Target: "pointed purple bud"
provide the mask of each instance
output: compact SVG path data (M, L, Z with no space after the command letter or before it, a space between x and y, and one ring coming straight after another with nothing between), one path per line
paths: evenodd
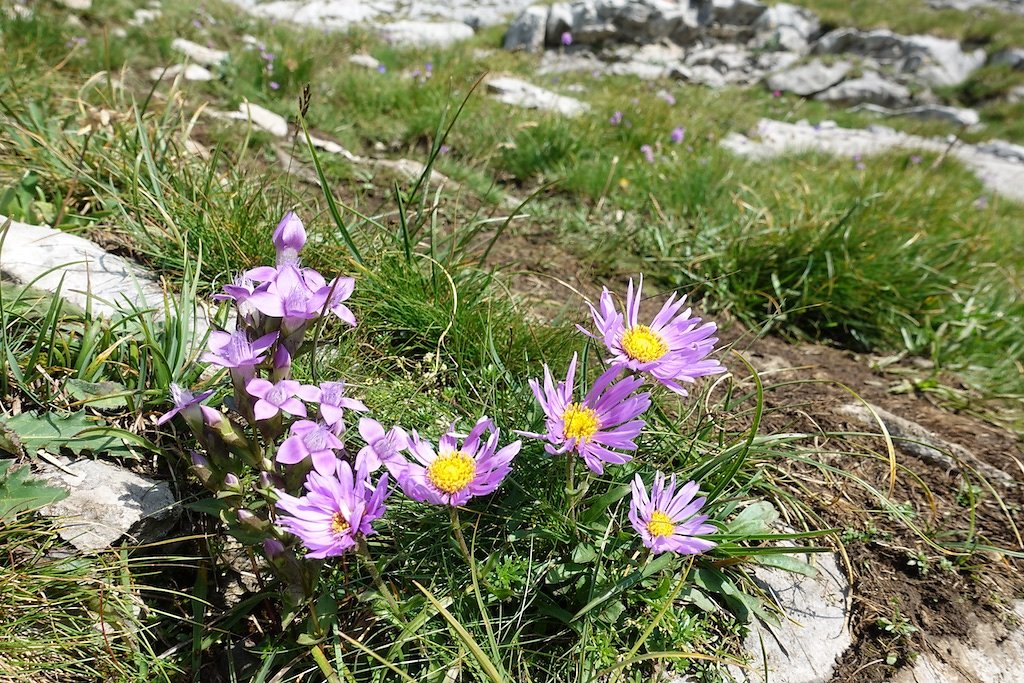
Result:
M277 346L272 358L274 368L277 370L285 370L291 367L291 357L286 347L282 344Z
M269 472L261 472L259 478L259 483L258 485L260 489L270 489L275 487L275 483L272 476Z
M235 490L239 490L241 488L240 481L236 475L230 472L225 475L224 480L224 486L229 489Z
M297 262L298 256L306 241L306 233L302 222L294 212L289 211L282 219L273 233L273 242L277 252L277 259L278 265Z
M251 526L255 526L258 525L258 518L254 514L247 510L243 509L239 509L237 512L237 516L240 523Z
M263 542L264 551L268 558L273 558L285 552L285 547L279 540L272 538L268 538Z
M191 451L191 460L193 465L196 469L209 470L210 468L210 463L206 458L196 451Z

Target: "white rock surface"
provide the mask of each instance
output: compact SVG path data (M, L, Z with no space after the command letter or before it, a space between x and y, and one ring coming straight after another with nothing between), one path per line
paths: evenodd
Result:
M912 668L903 669L892 679L891 683L1019 683L1024 680L1024 600L1017 600L1012 605L1012 611L1006 625L989 622L976 623L968 642L961 642L947 637L927 637L926 642L926 651L918 656Z
M92 312L108 318L131 307L163 309L164 292L151 275L141 267L121 257L111 254L89 240L48 227L12 221L0 249L0 266L4 279L32 286L43 291L56 292L59 286L63 298L84 309L91 298ZM0 214L0 229L8 219Z
M227 59L229 55L226 51L218 50L206 47L185 39L177 38L172 41L171 48L183 54L195 63L205 66L215 66L221 63Z
M547 6L536 5L529 7L520 14L510 26L505 35L503 45L505 50L522 50L528 52L538 52L543 50L547 31L549 10Z
M349 63L372 70L376 70L380 66L381 62L372 56L364 54L356 54L349 56L348 61Z
M133 26L140 27L160 17L162 14L161 10L148 8L140 8L135 10L132 18L128 23Z
M162 80L172 80L180 75L187 81L197 81L201 82L214 80L214 75L207 69L197 64L179 65L171 65L165 69L160 67L155 67L149 71L149 75L150 79L155 81Z
M346 29L355 25L382 24L407 20L421 22L459 22L473 28L501 24L532 3L531 0L362 0L274 0L267 2L260 0L229 0L235 5L252 15L266 19L287 21L320 29Z
M861 110L876 113L884 116L907 117L929 120L936 120L964 127L977 126L980 122L980 116L975 110L934 104L921 105L899 109L890 109L881 105L865 104L853 108L852 110Z
M802 53L809 49L809 42L820 32L820 22L815 14L805 8L786 3L779 3L768 8L753 24L756 32L755 45L763 48L774 47L793 52Z
M774 598L788 619L777 627L755 623L744 642L744 648L750 656L750 669L744 671L734 666L730 672L738 683L759 683L767 680L773 683L825 683L831 681L837 658L853 643L847 623L849 585L846 575L832 554L815 554L808 557L818 572L814 578L776 569L759 567L754 570L756 579L770 596ZM765 660L769 671L763 670Z
M489 79L486 83L488 90L500 101L510 105L533 109L556 112L568 116L576 116L588 110L589 105L574 98L563 96L519 79L511 77L496 77Z
M83 11L91 9L92 5L92 0L59 0L60 4L69 9L76 11Z
M886 106L901 106L907 104L911 101L911 94L908 88L900 84L887 80L875 72L869 71L864 73L861 77L845 80L815 95L814 99L831 102L846 104L855 104L868 103Z
M849 72L852 67L851 62L839 61L832 64L827 64L818 58L810 62L770 75L766 81L767 87L773 91L777 90L785 92L789 92L802 96L811 96L823 91L840 82Z
M757 135L751 138L738 133L731 133L721 141L722 146L739 155L759 159L766 159L789 153L820 151L844 156L877 154L893 149L918 149L942 153L950 147L949 141L909 135L886 128L854 129L839 128L831 120L813 126L806 121L791 123L763 119L759 122ZM970 168L989 189L1014 200L1024 202L1024 164L1005 155L1008 147L991 142L984 145L953 145L949 153Z
M287 120L283 117L259 105L243 101L239 106L239 111L227 113L210 112L216 116L237 120L250 121L256 127L268 132L277 137L284 137L288 135L289 131Z
M432 46L445 47L470 38L474 35L474 31L469 25L459 22L437 22L405 20L380 25L377 30L384 40L394 44L403 46L422 47Z
M45 516L61 518L60 536L81 551L92 552L103 550L122 539L131 544L147 542L160 537L167 529L176 512L176 501L167 483L154 481L102 461L83 459L64 464L59 468L44 464L39 474L45 479L68 490L70 496L39 511Z

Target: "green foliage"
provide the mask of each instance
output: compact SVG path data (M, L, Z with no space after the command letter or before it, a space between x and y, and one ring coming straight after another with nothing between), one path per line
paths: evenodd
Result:
M50 486L45 482L31 476L29 466L16 467L12 460L1 459L0 464L0 523L9 524L15 521L19 513L34 510L61 500L67 496L67 491L59 487Z

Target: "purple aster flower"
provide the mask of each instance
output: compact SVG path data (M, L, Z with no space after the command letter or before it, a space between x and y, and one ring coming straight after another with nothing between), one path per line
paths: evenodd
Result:
M354 279L349 277L338 277L333 279L327 287L327 308L344 322L354 327L357 323L354 315L350 309L342 303L350 298L354 290Z
M572 35L570 31L566 31L561 34L560 40L562 47L567 47L571 45L573 41Z
M636 449L635 439L645 424L639 417L650 407L650 393L633 394L643 385L643 378L629 375L618 381L614 381L623 368L615 365L600 376L582 401L572 401L577 359L575 353L568 369L566 380L555 386L548 365L544 366L544 385L542 389L538 380L529 380L530 387L546 415L547 432L543 434L521 433L525 436L546 440L545 450L552 455L571 451L578 453L594 473L602 474L604 463L621 464L630 461L632 456L611 449L632 451Z
M367 470L371 472L376 471L384 463L396 464L400 467L406 463L405 459L400 456L401 451L406 450L410 444L409 435L400 427L396 426L386 432L382 425L374 419L364 417L359 419L358 430L366 445L357 453L357 462L363 462Z
M365 413L368 409L361 401L345 396L345 382L325 382L316 387L308 387L309 395L307 400L320 403L320 415L326 425L333 428L336 433L344 429L343 418L343 411L347 409Z
M194 420L211 424L220 419L220 413L211 407L200 405L200 403L214 393L214 390L209 390L195 396L189 390L172 382L169 387L174 408L162 415L157 421L158 426L164 424L180 413L190 423Z
M285 464L295 464L309 457L316 471L326 476L332 475L336 471L338 462L334 450L342 448L342 444L326 425L308 420L299 420L291 426L289 437L282 442L276 453L276 461Z
M676 491L676 478L673 474L666 488L664 474L657 472L649 495L638 473L632 483L632 502L629 514L629 519L645 545L655 554L669 551L685 555L700 554L715 547L717 542L696 537L713 533L717 530L713 525L705 524L709 516L698 514L706 501L705 497L695 498L700 486L692 480Z
M498 450L499 432L488 418L482 417L459 446L457 435L451 430L440 439L437 453L429 442L420 438L414 430L408 450L416 460L402 463L394 459L384 463L396 478L406 496L422 502L455 506L463 505L473 497L488 494L496 490L511 469L511 462L521 449L521 441L515 441Z
M299 258L299 254L306 242L307 237L302 221L293 211L289 211L283 217L273 232L272 240L277 252L277 262L279 266L287 264L296 264Z
M383 474L374 486L363 469L354 474L348 462L341 462L336 474L326 475L311 471L305 483L307 494L299 498L280 492L276 506L283 514L278 517L278 523L301 540L308 550L305 557L317 559L340 555L356 545L358 535L367 536L373 534L372 522L381 517L385 510L384 501L388 494L388 474Z
M648 163L654 163L655 159L653 148L649 144L645 144L640 147L641 152L645 158Z
M631 278L627 290L624 314L617 312L610 293L605 287L602 293L599 308L589 304L597 332L593 334L582 328L583 332L596 339L601 339L611 353L610 363L624 366L630 370L649 373L654 379L673 391L685 396L687 392L678 382L694 382L697 377L720 373L726 371L717 360L707 358L718 339L712 336L718 327L713 323L701 324L701 318L690 317L691 309L679 312L685 302L685 296L677 300L674 292L648 326L640 324L638 319L643 283L642 275L636 292Z
M246 391L252 396L258 399L253 408L254 415L257 420L267 420L275 416L282 411L290 415L306 417L306 407L297 397L302 385L298 382L293 380L281 380L275 384L265 379L255 378L250 380L246 386Z
M623 113L620 111L615 111L608 121L613 125L618 125L622 123L623 117Z
M684 127L676 127L670 132L670 137L671 141L675 144L681 144L684 140L686 131Z
M228 368L254 367L266 359L265 353L275 342L278 336L276 331L263 336L254 341L249 341L247 334L244 330L237 330L231 333L220 331L211 332L208 343L209 351L202 356L202 361Z

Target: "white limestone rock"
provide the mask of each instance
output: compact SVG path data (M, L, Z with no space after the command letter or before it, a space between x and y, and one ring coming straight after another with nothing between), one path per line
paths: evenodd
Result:
M758 17L754 24L755 34L755 46L762 48L772 48L801 53L808 51L810 42L820 32L820 21L814 13L802 7L786 3L780 3L770 7Z
M215 66L220 64L226 60L229 56L228 52L206 47L182 38L177 38L172 41L171 45L172 49L181 53L193 62L205 66Z
M381 62L372 56L364 54L353 54L348 57L348 62L354 65L363 67L370 70L376 70L380 67Z
M433 22L425 21L405 20L379 25L376 29L383 39L392 44L411 47L446 47L458 42L469 39L474 35L474 31L469 25L459 22Z
M158 482L113 465L98 460L82 459L72 462L60 457L61 468L43 464L39 474L51 483L68 489L69 497L41 509L40 514L60 519L60 536L82 552L100 552L121 540L134 545L158 539L168 530L177 511L175 498L166 482Z
M149 78L154 81L165 80L172 80L180 75L185 81L197 81L202 82L214 80L214 75L207 69L197 64L180 65L172 65L166 68L159 67L155 67L149 71Z
M237 120L249 121L255 126L277 137L284 137L288 135L290 129L285 118L259 105L243 101L239 106L239 111L219 115L225 118Z
M860 77L843 81L815 95L814 99L837 103L852 104L870 103L888 106L902 106L908 104L911 100L911 93L907 87L885 79L876 72L868 71Z
M544 49L549 13L549 7L536 5L527 8L513 21L505 35L503 46L505 50L521 50L527 52L538 52Z
M810 62L770 75L766 81L768 89L774 91L790 92L805 97L812 96L837 84L848 74L852 67L852 63L845 61L839 61L832 64L827 64L818 58Z
M487 80L487 89L500 101L515 106L553 112L572 117L589 110L589 105L577 99L561 95L534 85L523 80L511 77L498 77Z

